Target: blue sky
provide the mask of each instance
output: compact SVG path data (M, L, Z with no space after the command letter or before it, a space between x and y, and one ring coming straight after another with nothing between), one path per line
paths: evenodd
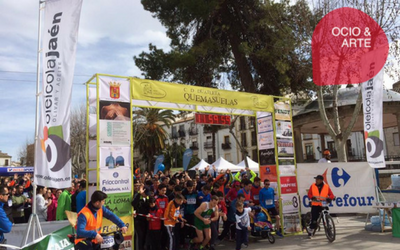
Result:
M165 29L158 20L153 18L150 13L144 10L139 0L119 0L115 1L105 0L84 0L82 5L72 98L72 109L85 103L86 96L84 83L95 73L101 73L126 76L140 76L141 72L134 64L133 57L144 50L148 51L148 44L152 43L161 48L168 49L169 41L165 34ZM0 8L3 12L0 16L0 103L1 107L0 113L3 118L0 124L0 150L11 155L13 161L19 160L18 153L28 140L33 142L35 123L35 97L38 23L38 10L39 0L20 0L16 1L8 0L0 2Z

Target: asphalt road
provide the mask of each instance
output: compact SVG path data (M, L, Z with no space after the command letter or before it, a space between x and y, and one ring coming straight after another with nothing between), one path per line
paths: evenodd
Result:
M383 250L400 249L400 238L393 237L391 231L383 232L385 233L367 231L364 229L366 216L364 215L359 215L357 216L338 216L338 222L335 218L336 230L336 239L333 243L329 243L322 228L321 231L317 232L313 239L308 239L308 237L305 233L301 235L280 237L276 235L276 241L274 244L270 244L266 239L257 238L250 236L250 242L247 250L272 249L290 250L307 249L316 249L320 250L333 249L338 249L342 250L349 249L364 249ZM216 250L234 250L235 246L234 242L224 241L217 246Z

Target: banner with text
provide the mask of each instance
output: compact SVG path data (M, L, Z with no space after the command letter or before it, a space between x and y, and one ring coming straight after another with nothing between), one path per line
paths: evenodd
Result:
M364 162L354 162L348 163L343 162L339 163L325 163L297 164L297 170L300 199L302 203L301 212L304 214L310 211L310 201L307 195L311 184L315 182L314 177L318 175L324 175L324 182L328 184L336 198L330 206L330 211L333 213L363 213L376 212L376 209L372 207L377 202L375 191L376 189L374 177L374 170L368 166L368 163Z
M376 76L366 82L362 83L362 87L364 122L364 130L367 160L369 164L372 168L385 168L384 147L383 120L383 68ZM373 66L371 66L371 70L373 73Z
M34 182L39 185L56 188L66 188L71 186L71 166L70 143L70 108L72 88L78 32L82 2L82 0L69 1L53 0L47 0L45 7L45 15L42 33L42 42L43 46L42 57L42 75L41 114L39 120L39 133L36 141Z

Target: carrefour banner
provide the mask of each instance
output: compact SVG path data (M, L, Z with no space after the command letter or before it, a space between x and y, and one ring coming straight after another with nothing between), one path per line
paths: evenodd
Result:
M41 112L38 138L36 142L34 183L40 185L57 188L66 188L71 186L70 135L70 105L75 62L75 57L82 0L75 0L71 1L63 0L47 0L45 7L45 16L43 26L42 43L43 41L42 64L42 79Z
M226 108L249 110L260 110L268 112L273 112L274 108L273 103L273 97L264 95L246 93L223 90L218 89L171 83L162 82L143 79L132 78L132 99L183 104L191 105L210 106L216 106Z
M307 195L311 184L315 182L314 176L323 175L324 179L324 182L328 184L336 198L337 199L330 204L330 211L333 213L363 213L376 212L376 209L371 206L376 205L375 181L374 176L374 169L370 168L367 162L347 163L342 162L340 163L325 163L297 164L297 173L300 198L302 204L301 209L302 215L310 211L310 200Z
M382 126L383 118L383 68L376 76L367 81L362 84L363 107L364 119L364 128L366 151L367 160L369 164L372 168L385 168L384 147L384 143L383 124ZM373 73L374 69L374 65L371 65L370 71Z

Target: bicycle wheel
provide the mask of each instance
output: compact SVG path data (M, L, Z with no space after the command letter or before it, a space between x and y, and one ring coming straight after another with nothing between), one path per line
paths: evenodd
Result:
M335 225L333 219L330 215L326 215L326 220L324 224L325 232L327 238L329 242L331 242L335 241L336 234Z
M275 242L275 238L274 235L271 234L271 232L268 232L268 241L272 244L276 243Z

